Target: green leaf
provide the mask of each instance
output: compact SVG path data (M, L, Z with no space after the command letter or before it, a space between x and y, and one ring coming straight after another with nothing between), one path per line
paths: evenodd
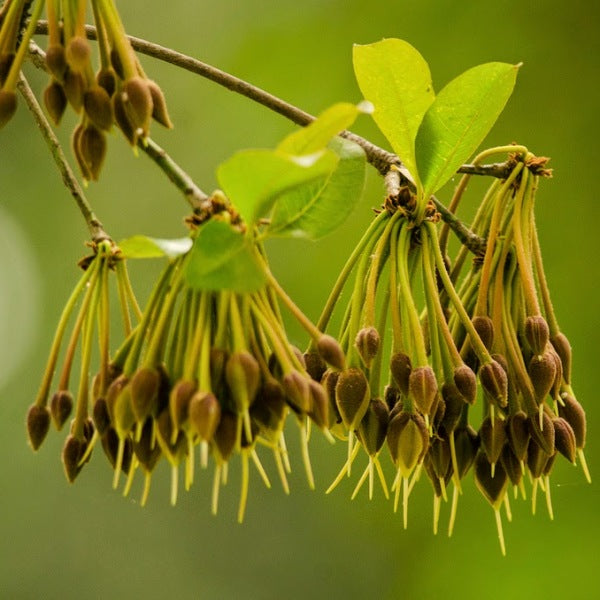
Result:
M434 193L450 179L456 171L475 151L489 132L503 109L514 88L518 66L505 63L494 62L480 65L468 70L450 82L439 94L427 112L420 127L416 142L416 153L422 185L426 197Z
M192 240L188 237L176 239L162 239L150 237L143 235L136 235L119 242L118 246L125 258L153 258L165 256L170 258L174 258L189 251L192 246Z
M209 291L228 290L241 293L255 291L261 288L265 280L265 275L263 269L257 260L249 241L242 233L232 227L226 222L213 219L201 226L194 242L186 265L185 276L186 281L190 287Z
M314 153L325 148L330 141L341 132L350 127L361 112L372 112L372 107L368 102L357 105L346 103L339 103L332 106L319 115L317 119L307 126L289 135L276 148L281 152L292 155L301 155Z
M269 227L265 231L266 236L285 236L317 239L331 232L344 222L359 201L364 185L366 170L365 154L361 147L354 143L338 137L330 142L330 147L341 158L337 168L325 182L318 181L299 186L282 195L275 204Z
M418 51L407 42L397 39L385 39L370 45L355 45L353 51L354 70L362 95L375 106L373 118L390 143L394 151L400 158L415 180L420 176L417 170L418 164L415 155L415 141L422 119L435 97L428 64Z
M218 180L221 187L249 227L255 224L259 218L266 216L279 196L293 187L327 177L336 167L339 159L334 152L327 150L303 156L290 156L274 150L248 150L239 152L219 166L217 173Z

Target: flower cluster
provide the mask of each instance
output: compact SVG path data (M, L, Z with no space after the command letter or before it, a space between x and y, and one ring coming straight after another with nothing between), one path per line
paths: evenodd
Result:
M84 180L97 180L106 154L106 134L116 123L132 146L148 135L151 118L168 128L172 127L160 86L146 76L129 42L113 0L92 0L92 7L98 42L100 65L95 73L92 63L92 54L85 30L87 0L46 0L48 43L46 54L46 64L51 80L44 92L44 102L51 119L58 125L68 105L82 118L72 134L73 151ZM6 0L0 12L0 128L10 119L16 109L16 88L19 72L44 4L44 0ZM27 22L27 29L22 34L22 26Z
M388 489L378 456L386 441L396 474L392 484L395 510L401 494L405 527L410 492L424 470L432 483L434 495L434 531L437 531L442 499L447 500L447 486L453 484L449 531L453 530L461 482L472 467L477 486L495 510L501 547L505 551L499 509L504 505L510 519L509 482L525 496L523 474L530 473L534 512L538 487L545 491L548 509L552 517L549 475L558 452L574 463L577 455L589 480L583 449L585 442L585 415L571 388L571 354L567 339L557 326L545 277L532 211L539 178L548 173L542 160L523 151L512 154L510 175L492 184L480 207L471 229L485 241L485 251L463 270L468 252L464 245L451 268L438 238L435 207L430 203L419 220L416 197L405 186L390 196L348 261L330 297L318 326L324 330L353 268L356 272L351 298L343 316L339 338L347 359L347 368L339 373L327 369L321 380L335 402L338 425L346 430L349 439L348 458L329 492L349 473L360 447L370 460L354 491L355 496L368 476L371 497L375 469L387 498Z

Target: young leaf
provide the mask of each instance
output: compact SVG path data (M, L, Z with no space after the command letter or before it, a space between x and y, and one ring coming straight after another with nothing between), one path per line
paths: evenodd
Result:
M336 167L339 159L334 152L327 150L303 156L290 156L274 150L249 150L239 152L219 166L217 173L219 184L249 227L255 224L258 219L266 215L280 195L293 187L327 177Z
M344 222L359 200L363 190L366 171L366 163L364 151L357 144L341 138L333 139L329 146L341 158L338 167L325 182L318 181L299 186L282 195L277 201L271 217L271 222L264 235L276 236L305 237L309 239L317 239L331 232Z
M124 258L153 258L165 256L172 258L184 254L189 251L192 246L192 240L188 237L176 239L162 239L154 238L142 235L136 235L129 238L122 240L118 245Z
M416 154L420 177L426 197L434 193L450 179L463 162L471 156L489 132L503 109L514 88L518 66L496 62L479 65L468 70L450 82L438 95L426 114L419 130L416 142Z
M278 151L292 155L312 154L325 148L330 141L341 132L351 126L360 112L372 112L372 104L363 102L358 105L347 103L339 103L332 106L319 115L317 119L307 126L287 136L277 147Z
M189 286L193 288L206 290L230 290L236 292L250 292L259 289L263 284L265 279L264 272L254 255L244 235L233 228L226 222L213 219L201 226L191 249L185 272L185 279Z
M385 39L377 43L366 45L355 45L353 51L354 70L361 91L365 98L374 104L373 118L390 143L394 151L400 158L416 181L419 176L415 154L415 141L418 129L424 115L435 98L428 64L417 50L405 41L397 39Z

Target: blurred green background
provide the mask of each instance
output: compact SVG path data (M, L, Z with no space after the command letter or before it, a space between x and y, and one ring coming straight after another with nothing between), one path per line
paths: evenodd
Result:
M431 491L424 479L412 495L408 531L379 494L370 504L364 494L350 502L351 484L347 480L329 497L323 492L343 462L344 444L331 448L317 434L311 444L318 491L309 491L301 472L295 427L288 428L294 469L288 498L276 483L267 491L253 471L245 524L237 525L238 470L222 493L219 517L209 515L209 476L205 473L174 509L168 505L169 473L164 463L158 468L147 508L138 507L138 486L127 501L111 489L111 471L99 455L84 470L73 487L66 483L59 458L64 436L52 431L37 455L25 443L24 415L36 392L59 312L77 278L76 262L84 252L85 227L22 103L15 119L0 132L0 521L0 598L33 599L175 598L179 599L420 598L600 598L600 497L597 484L586 485L581 471L559 460L551 479L556 520L551 523L543 507L532 517L528 503L513 503L514 522L504 525L509 556L500 556L492 511L469 481L461 498L454 538L445 536L448 507L443 507L440 535L431 534ZM360 100L351 65L351 44L401 36L417 47L430 63L436 89L468 67L491 60L523 62L514 96L485 144L523 143L536 153L552 157L555 178L542 182L538 204L538 226L557 315L574 348L574 378L578 396L588 414L588 462L594 478L600 471L598 385L590 375L598 372L599 322L598 199L595 179L599 128L599 5L595 2L491 2L348 0L258 0L210 2L171 0L167 3L134 1L118 3L128 32L185 52L238 75L314 113L339 100ZM176 129L167 133L154 125L153 134L208 192L215 187L215 167L238 148L271 147L294 127L284 119L199 77L144 58L145 70L163 86ZM164 237L181 235L186 204L145 156L135 158L118 135L114 135L101 181L88 189L88 195L102 221L117 240L137 232ZM272 267L281 282L310 317L316 318L328 289L382 196L382 181L371 172L367 191L348 224L318 244L282 240L268 245ZM130 268L141 298L145 298L158 267L139 263ZM386 143L363 116L354 129L379 143ZM46 82L27 65L27 72L38 92ZM74 121L70 116L59 132L66 144ZM307 341L293 324L290 334L301 347ZM439 195L447 200L452 185ZM274 473L268 455L264 464Z

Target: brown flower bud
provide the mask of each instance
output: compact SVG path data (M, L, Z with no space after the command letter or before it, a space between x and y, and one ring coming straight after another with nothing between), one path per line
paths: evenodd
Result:
M539 445L536 440L532 437L529 444L527 452L527 466L530 473L533 478L538 478L543 475L546 464L551 455L545 452Z
M75 141L79 152L78 161L82 171L82 175L89 180L97 181L106 155L107 148L105 134L94 125L89 123L81 132Z
M50 44L46 50L46 64L50 72L58 81L62 82L68 67L67 63L65 50L62 44Z
M341 370L345 368L345 356L338 342L331 336L326 334L322 334L317 343L317 350L325 362L336 369Z
M339 376L335 390L336 404L340 415L345 426L351 430L355 430L364 416L368 408L370 400L370 393L369 384L362 370L354 367L350 367L342 371Z
M460 393L460 392L456 385L452 383L445 382L442 386L441 392L445 405L445 410L442 422L441 424L447 432L453 431L458 425L465 404L464 395Z
M486 455L488 460L491 465L495 465L498 461L502 452L503 447L507 439L504 423L499 417L495 417L492 421L491 417L486 417L483 421L480 428L479 434L482 448Z
M34 404L29 409L27 413L26 423L29 441L33 450L38 450L46 436L50 426L51 416L47 406L38 406Z
M373 360L379 352L381 340L380 336L376 328L371 326L371 327L362 328L358 333L355 340L355 345L366 367L369 368Z
M129 381L129 379L124 373L115 378L108 388L106 396L106 404L111 423L114 423L115 418L114 411L114 407L118 396Z
M304 360L306 367L307 372L313 380L320 382L324 374L327 369L327 365L319 353L311 351L304 354Z
M84 91L83 97L83 106L86 114L95 126L100 130L108 131L111 127L114 119L113 110L111 100L109 95L105 89L99 85L95 85Z
M287 402L291 406L293 410L301 414L307 414L311 407L311 398L309 384L310 380L299 372L294 370L284 376L281 381L286 397Z
M0 54L0 88L2 87L9 72L11 67L14 60L15 54L11 52Z
M227 461L233 452L236 445L237 437L237 418L229 412L223 411L213 438L215 449L222 461Z
M81 470L82 466L80 462L85 452L87 444L84 439L80 439L72 435L69 435L66 440L62 450L62 460L65 473L67 480L72 484Z
M94 403L92 414L94 425L100 436L103 436L106 431L111 425L111 421L106 400L100 396Z
M84 79L80 73L68 69L65 74L62 82L64 91L67 99L74 110L78 113L81 111L83 104L83 94L86 87Z
M431 440L429 449L427 453L428 458L436 478L444 480L452 473L451 456L450 447L448 439L436 436Z
M414 402L418 410L424 415L430 414L438 390L436 378L432 368L428 366L418 367L413 369L409 377L409 396Z
M247 410L254 400L260 383L260 368L255 358L248 351L239 351L231 354L226 363L225 368L225 378L228 386L237 412L241 413Z
M178 432L187 421L188 417L191 400L196 391L196 382L185 380L179 380L173 387L169 396L169 411L170 417L173 427L170 440L173 445L177 439Z
M75 36L68 41L65 53L67 63L72 70L82 72L90 62L91 49L88 41L83 37L79 36Z
M138 136L126 112L124 102L121 94L116 93L112 96L113 110L115 121L127 140L131 146L135 146L137 142Z
M116 89L116 76L115 72L112 68L108 67L99 70L96 76L96 80L99 86L103 88L111 99Z
M519 485L522 478L523 472L521 465L521 461L515 456L509 444L504 445L500 460L502 466L506 472L512 484L515 486Z
M466 402L471 405L475 403L477 394L477 379L472 369L465 364L462 364L454 370L453 378L456 386Z
M417 413L400 412L389 423L386 437L391 456L394 463L404 477L408 477L416 465L422 461L429 447L429 436L424 419Z
M474 429L470 426L456 428L454 432L454 438L458 476L460 480L464 477L472 465L480 445L480 441L478 436Z
M206 392L197 392L192 397L189 403L189 420L193 431L204 441L211 441L218 426L221 416L221 408L217 399L212 393Z
M278 381L273 378L267 378L262 384L258 392L257 397L250 410L251 418L258 423L262 430L275 434L279 434L283 425L287 409L285 401L285 394L282 386Z
M379 399L374 399L370 401L369 406L364 416L359 425L357 433L358 437L369 455L374 456L378 453L386 439L387 431L389 420L389 411L387 405Z
M472 320L473 325L477 333L484 345L488 350L491 350L493 344L494 334L494 327L492 319L487 316L475 316Z
M571 347L568 338L561 332L551 338L551 343L558 355L561 361L564 379L567 384L571 384L571 376L572 354Z
M0 129L4 127L11 119L15 113L17 108L17 97L15 92L7 90L0 89Z
M70 415L73 407L73 395L67 390L61 390L53 394L50 403L50 410L53 422L57 430L60 430Z
M401 405L400 394L399 390L393 385L386 385L384 389L384 400L390 411L394 410L396 406Z
M67 105L67 99L62 85L54 78L45 89L43 95L44 104L49 115L55 125L59 125Z
M551 455L555 452L555 432L551 417L544 411L542 418L542 427L540 427L539 416L537 413L528 417L528 421L529 429L531 436L546 454Z
M527 415L524 411L519 410L507 418L505 425L508 442L516 458L520 461L524 461L526 456L530 435Z
M153 429L154 425L152 420L147 419L142 428L141 435L138 441L133 442L132 449L143 468L149 472L153 470L161 455L160 446L153 441Z
M555 446L557 451L567 458L571 463L575 463L577 452L577 445L574 431L568 422L563 418L554 418L552 421L555 433Z
M125 77L124 71L122 63L121 58L117 50L113 48L110 53L110 61L113 68L116 73L120 79L124 79Z
M151 95L153 108L152 113L152 118L165 127L171 129L173 125L169 117L165 98L161 89L157 83L151 80L146 80Z
M309 416L320 429L328 428L330 424L329 407L329 400L326 392L322 385L311 379L308 383L311 397L310 409L307 413Z
M412 370L412 366L410 358L408 355L402 352L399 352L392 355L390 359L390 370L394 381L404 396L408 396L409 378Z
M540 315L526 317L524 330L526 339L534 354L539 355L543 354L549 339L549 328L545 319Z
M482 494L495 509L499 509L504 498L508 482L508 478L505 470L501 463L497 464L492 477L491 472L491 466L484 452L480 451L477 455L475 461L474 472L476 484Z
M500 407L504 407L507 405L508 393L508 379L505 371L501 365L496 360L492 360L492 362L484 364L479 368L479 378L483 389L490 402Z
M148 132L153 109L152 98L146 79L136 76L124 81L120 94L126 114L131 124L136 135L146 136Z
M576 446L579 450L584 448L586 439L586 415L581 405L573 395L566 393L561 396L562 403L559 403L559 415L569 423L574 433L576 441Z
M145 367L138 369L131 378L131 400L132 408L135 418L138 423L142 423L150 416L156 416L158 413L158 397L161 380L160 375L156 369Z
M187 450L187 442L184 433L180 430L175 428L170 415L170 410L164 409L158 416L155 421L155 429L157 441L160 445L162 452L171 463L178 463L185 454ZM174 443L172 440L174 429L176 434Z
M539 404L543 402L553 387L556 375L556 364L553 356L551 352L545 352L541 355L533 355L528 366L528 373L534 388L536 400Z

